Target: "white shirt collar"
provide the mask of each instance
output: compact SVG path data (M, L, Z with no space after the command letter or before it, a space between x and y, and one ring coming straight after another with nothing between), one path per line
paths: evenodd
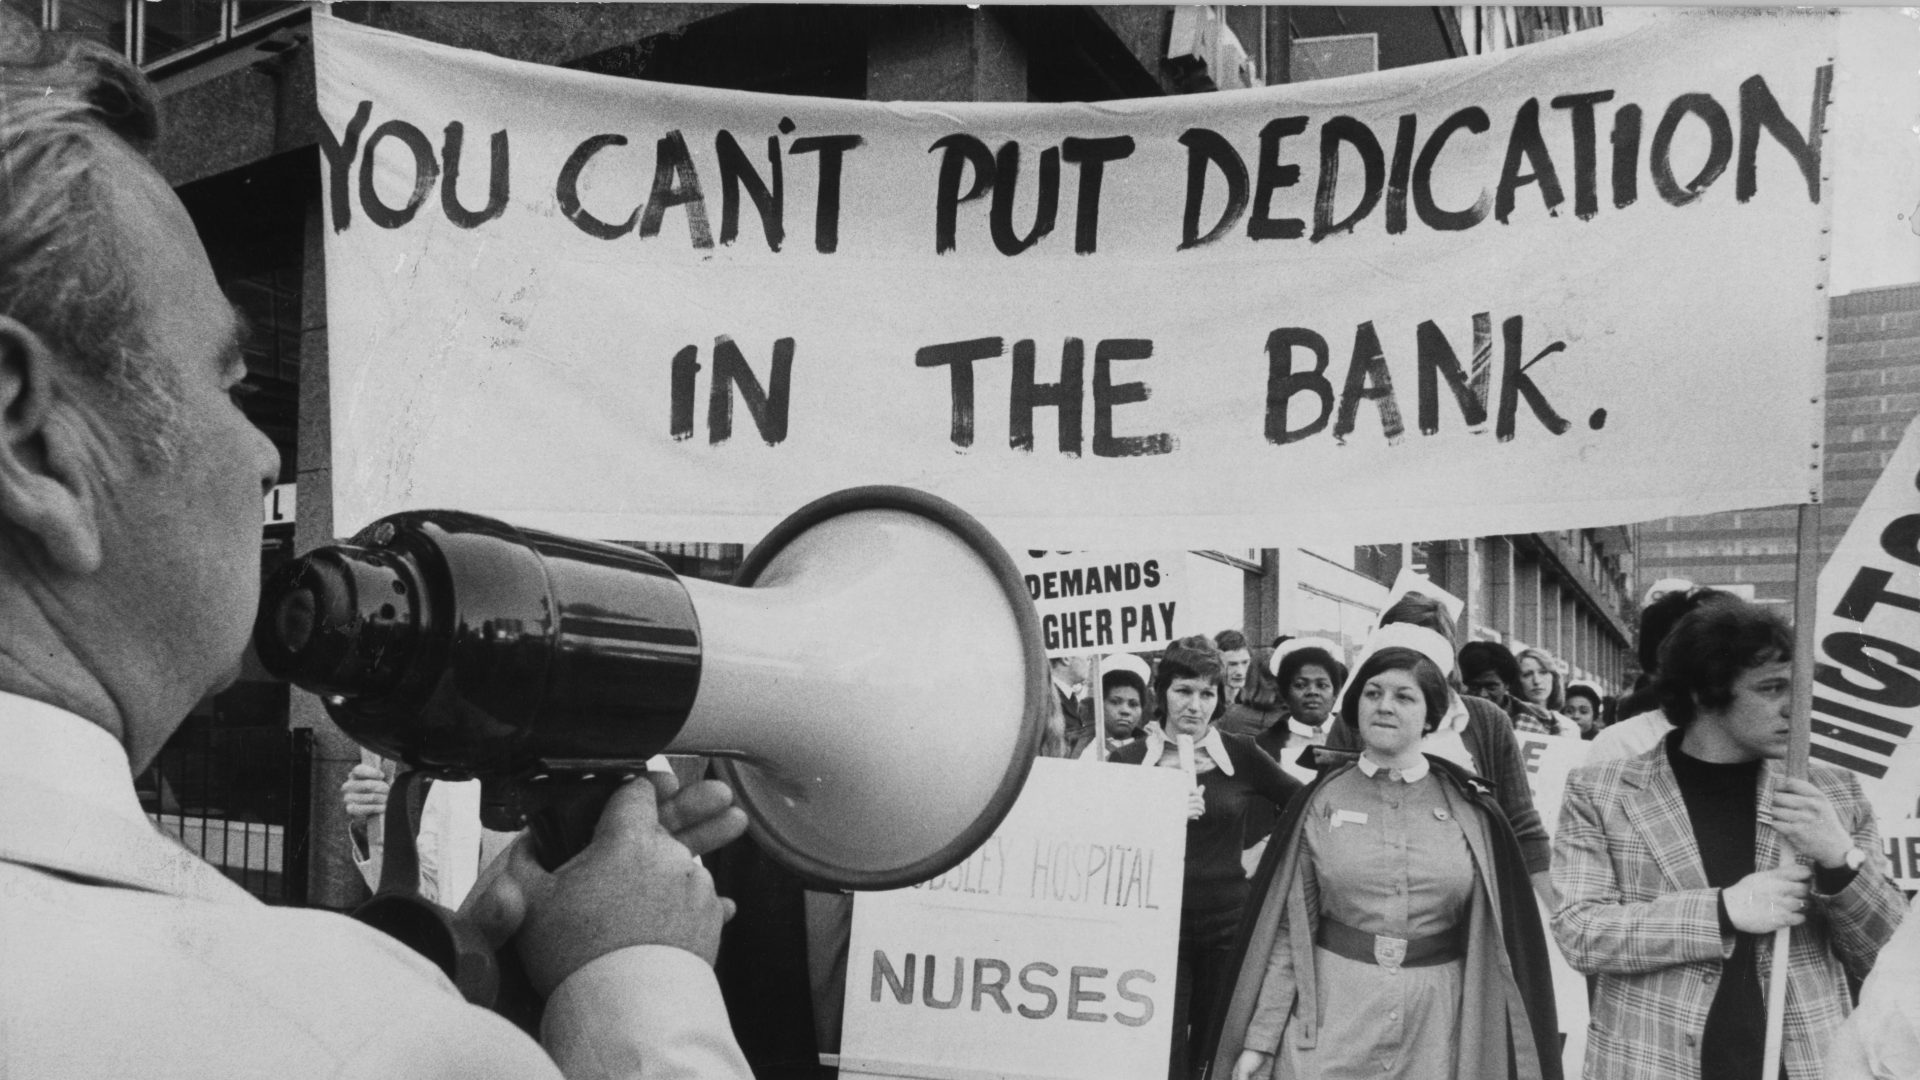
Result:
M113 815L146 825L148 821L135 793L128 757L123 746L102 727L66 710L0 690L0 782L11 775L30 780L37 786L83 802Z
M1427 776L1430 771L1430 765L1424 753L1415 765L1409 768L1388 770L1389 779L1401 781L1408 784L1416 783ZM1365 776L1372 778L1384 768L1363 753L1358 757L1358 767Z
M1204 750L1216 766L1227 776L1235 775L1235 767L1217 727L1210 727L1206 736L1194 742L1196 751ZM1157 764L1167 747L1175 742L1172 736L1167 735L1160 723L1154 722L1145 727L1146 751L1141 763L1149 766Z
M1330 714L1328 721L1319 726L1306 725L1290 716L1287 721L1290 731L1294 734L1306 738L1319 738L1326 735L1333 718Z

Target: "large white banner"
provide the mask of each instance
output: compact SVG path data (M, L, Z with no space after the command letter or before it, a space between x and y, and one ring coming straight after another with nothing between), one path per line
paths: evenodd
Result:
M1920 741L1913 736L1920 721L1920 418L1915 419L1822 571L1818 582L1817 655L1812 721L1812 756L1858 772L1883 828L1915 815L1920 796Z
M425 43L319 15L315 21L325 183L335 520L341 533L404 507L451 506L594 537L752 541L799 502L843 486L884 481L929 489L975 512L1013 546L1043 548L1268 546L1285 538L1401 539L1534 531L1807 500L1817 488L1828 200L1822 163L1845 129L1843 105L1830 107L1832 19L1743 12L1666 18L1630 31L1593 30L1491 56L1253 91L1075 105L882 103L741 94L584 74Z
M904 890L857 894L850 935L840 1073L932 1078L1023 1077L1158 1080L1166 1071L1174 999L1189 782L1180 770L1102 765L1041 758L1001 827L965 863L941 877Z

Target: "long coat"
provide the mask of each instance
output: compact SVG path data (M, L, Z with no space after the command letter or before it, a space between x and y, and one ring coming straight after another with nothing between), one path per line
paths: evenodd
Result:
M1560 900L1553 917L1553 931L1572 968L1597 976L1585 1068L1589 1080L1691 1080L1700 1076L1700 1041L1724 960L1732 955L1736 939L1720 930L1717 890L1709 887L1698 846L1664 743L1641 755L1577 768L1568 780L1554 845L1553 878ZM1875 818L1853 773L1815 762L1808 778L1827 795L1868 861L1846 889L1830 897L1816 893L1806 923L1792 932L1783 1057L1791 1080L1815 1080L1828 1044L1850 1008L1845 973L1864 978L1880 948L1901 922L1904 906L1899 891L1884 872ZM1782 771L1771 760L1763 767L1757 801L1756 868L1771 868L1779 862L1780 837L1767 823ZM1767 987L1774 949L1770 940L1757 952L1762 985Z
M1505 1059L1507 1068L1487 1079L1561 1080L1559 1042L1545 936L1518 841L1486 782L1450 762L1429 756L1433 771L1451 802L1477 810L1485 830L1465 829L1479 873L1479 886L1470 911L1460 1046L1463 1057ZM1296 1013L1286 1037L1310 1048L1318 1009L1311 957L1317 916L1302 896L1298 838L1306 809L1321 786L1353 764L1325 768L1315 781L1290 801L1258 870L1236 947L1239 968L1230 974L1231 996L1217 1027L1207 1034L1210 1063L1206 1078L1225 1080L1231 1075L1266 972L1266 959L1277 945L1307 959L1296 965ZM1293 904L1288 941L1276 941L1281 911Z

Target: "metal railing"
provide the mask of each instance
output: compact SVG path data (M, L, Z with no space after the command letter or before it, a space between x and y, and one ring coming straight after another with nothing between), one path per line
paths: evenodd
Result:
M307 852L310 832L313 737L311 730L271 725L228 726L211 717L194 716L185 723L136 782L143 808L156 826L265 903L303 906L307 901Z

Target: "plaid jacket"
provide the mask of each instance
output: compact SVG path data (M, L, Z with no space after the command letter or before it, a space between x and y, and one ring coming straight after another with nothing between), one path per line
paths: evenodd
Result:
M1724 959L1733 955L1734 937L1720 933L1718 891L1709 887L1691 825L1663 743L1640 756L1581 767L1569 777L1553 849L1552 877L1560 899L1552 920L1553 931L1572 968L1597 976L1584 1075L1590 1080L1695 1080L1700 1076L1699 1043ZM1807 922L1792 933L1783 1056L1791 1080L1816 1080L1831 1037L1850 1009L1843 968L1862 978L1901 919L1905 904L1878 856L1881 848L1873 815L1853 773L1815 762L1808 778L1825 793L1869 860L1847 889L1830 897L1816 894ZM1781 843L1768 821L1780 777L1778 762L1763 767L1757 811L1756 868L1777 866ZM1774 950L1770 939L1757 951L1762 986L1766 988Z

